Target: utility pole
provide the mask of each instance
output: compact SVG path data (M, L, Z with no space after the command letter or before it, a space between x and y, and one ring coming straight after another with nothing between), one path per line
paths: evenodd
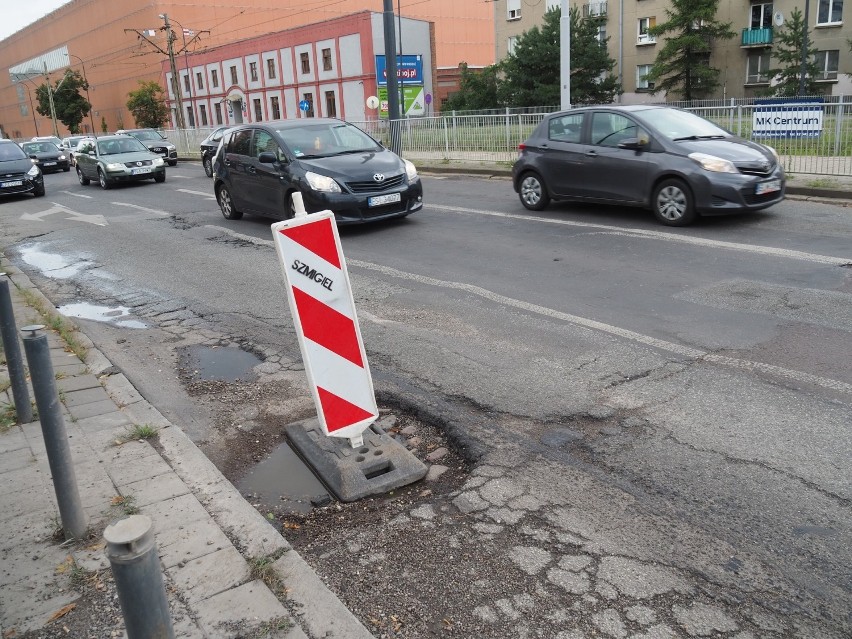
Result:
M174 49L174 44L175 36L172 30L167 14L164 13L159 16L164 20L167 39L167 48L172 78L172 87L176 102L176 122L179 129L185 129L186 126L184 118L179 79L177 72Z
M399 134L400 121L399 94L397 72L397 61L394 24L393 0L384 0L383 9L384 44L386 61L389 130L390 148L394 153L401 154L401 142Z
M803 96L805 89L806 74L808 53L809 10L809 0L805 0L804 19L804 30L802 42L802 51L798 95L799 97Z
M47 88L49 100L49 104L53 126L54 136L58 138L59 136L55 105L53 95L53 89L51 86L47 68L47 62L44 62L44 74L46 82L45 83Z
M570 12L568 0L561 0L560 35L560 72L561 88L560 95L561 109L564 110L571 108L570 79L571 70L570 57L570 43L571 39L570 28Z

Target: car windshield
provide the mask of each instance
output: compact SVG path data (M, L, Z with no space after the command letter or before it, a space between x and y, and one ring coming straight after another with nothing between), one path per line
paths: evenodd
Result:
M25 152L29 154L46 153L53 152L57 154L59 150L54 143L47 142L33 142L22 144L22 147Z
M730 133L711 122L691 112L669 108L660 108L658 109L650 109L641 112L641 118L656 129L663 135L672 140L707 139L729 137Z
M27 157L23 150L16 144L7 143L3 144L0 144L0 161L6 161L24 159Z
M99 140L97 146L99 155L110 155L123 153L142 152L146 152L147 148L140 142L134 138L129 137L121 139Z
M337 122L326 124L316 124L294 127L278 127L277 132L291 151L298 157L324 157L349 153L368 152L375 152L381 150L381 146L374 140L360 129L347 123Z
M161 135L155 131L135 131L128 134L139 140L161 140L163 139Z

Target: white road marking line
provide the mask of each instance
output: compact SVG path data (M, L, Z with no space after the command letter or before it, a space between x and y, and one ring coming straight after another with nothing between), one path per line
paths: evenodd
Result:
M193 179L193 177L192 176L180 175L169 174L169 179Z
M128 203L120 202L111 202L111 204L117 206L121 206L131 208L153 214L164 216L169 216L172 214L165 211L150 208Z
M63 193L76 197L89 199L93 199L93 196L67 191L61 191L61 193Z
M348 264L401 279L409 280L436 287L463 291L490 301L611 335L697 361L704 361L736 369L758 371L852 395L852 384L770 364L717 355L704 350L692 348L625 329L501 295L474 285L451 281L440 280L426 276L402 271L389 267L359 260L349 259ZM274 248L273 240L266 240L243 234L215 225L205 226L244 241Z
M772 247L700 238L657 231L638 229L628 229L606 225L545 218L529 215L506 213L426 203L426 207L440 210L491 216L530 222L536 222L604 231L614 235L633 237L642 237L650 239L695 245L704 247L731 250L838 266L852 263L852 257L841 258Z
M189 194L202 196L212 200L216 200L215 195L209 192L202 192L193 190L185 189L176 189L176 191Z

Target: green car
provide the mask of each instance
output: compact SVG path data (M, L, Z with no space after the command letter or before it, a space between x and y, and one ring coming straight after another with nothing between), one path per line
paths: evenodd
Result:
M132 137L124 135L112 135L95 138L86 138L80 141L75 152L75 162L78 179L82 185L88 185L91 180L97 180L103 189L109 189L118 183L144 180L153 178L155 182L162 183L166 180L165 162L158 154L150 152L143 143Z

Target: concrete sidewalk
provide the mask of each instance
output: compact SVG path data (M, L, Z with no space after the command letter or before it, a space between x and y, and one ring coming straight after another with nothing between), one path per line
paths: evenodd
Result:
M142 398L123 374L114 374L111 365L85 336L75 331L74 338L88 349L84 362L68 350L59 334L48 330L51 355L81 499L93 538L65 545L55 535L60 519L39 421L0 429L0 637L20 637L53 624L61 628L64 619L49 620L80 597L69 574L74 565L86 571L110 571L101 536L104 526L136 509L153 520L176 637L257 637L319 637L355 639L373 637L325 585L272 525L257 512L189 439ZM48 323L35 307L60 315L21 271L6 265L17 326ZM0 424L14 422L14 409L5 356L0 367ZM252 567L271 564L280 586L275 593ZM132 438L135 426L155 426L158 435L152 441ZM118 619L116 636L126 636Z

